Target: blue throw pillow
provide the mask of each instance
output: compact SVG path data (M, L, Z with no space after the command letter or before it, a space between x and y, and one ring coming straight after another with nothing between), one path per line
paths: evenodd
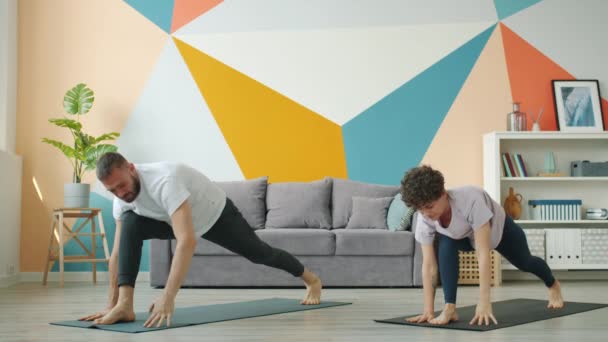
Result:
M387 225L389 230L392 231L406 230L410 226L411 222L411 215L412 214L408 215L409 209L401 199L401 194L396 194L394 197L388 210L387 219ZM409 215L409 222L404 222L404 218L406 220Z

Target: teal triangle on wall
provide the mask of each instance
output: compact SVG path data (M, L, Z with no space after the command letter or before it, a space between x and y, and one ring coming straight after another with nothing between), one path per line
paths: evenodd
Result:
M495 6L499 20L502 20L512 15L533 5L543 0L494 0Z
M174 4L174 0L125 0L125 2L131 6L166 32L170 33L173 15Z
M112 201L96 193L92 192L90 196L90 208L102 208L102 217L103 221L110 253L113 249L115 233L116 227L112 212L113 205ZM67 272L92 272L92 265L89 261L85 263L64 263L64 270ZM72 239L64 247L64 253L66 256L71 255L83 255L84 251L80 245ZM149 245L148 241L144 241L140 266L140 271L149 272ZM100 237L98 237L96 244L96 258L104 258L104 252ZM87 248L91 249L91 240L89 236L84 236L80 239ZM102 272L107 272L108 268L106 263L97 263L97 271ZM59 263L55 262L51 270L53 272L59 272ZM88 224L80 232L90 232L90 225ZM81 220L77 220L76 226L80 225ZM97 228L99 222L96 220Z
M382 184L395 185L399 184L404 172L420 162L484 47L495 27L493 25L415 77L345 124L342 128L349 179Z

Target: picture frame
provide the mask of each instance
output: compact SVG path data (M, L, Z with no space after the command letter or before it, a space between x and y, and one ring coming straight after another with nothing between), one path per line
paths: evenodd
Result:
M605 124L603 118L598 80L552 80L553 95L556 111L558 129L563 132L601 132L605 130Z

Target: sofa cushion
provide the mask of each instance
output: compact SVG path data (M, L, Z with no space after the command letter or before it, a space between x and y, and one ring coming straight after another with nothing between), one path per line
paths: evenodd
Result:
M375 198L395 196L399 190L398 186L391 186L372 184L359 182L337 178L333 178L332 203L333 210L332 215L332 228L342 228L347 225L352 209L352 199L354 196Z
M242 181L216 182L224 191L229 199L230 198L248 223L255 229L260 229L264 228L266 215L266 194L268 177L260 177L260 178Z
M369 256L376 255L396 255L409 256L413 255L415 246L413 233L408 231L399 231L393 232L388 230L370 229L345 229L343 230L333 230L336 236L336 255L346 256L359 255L365 255Z
M261 239L273 247L285 250L294 255L321 256L334 255L335 251L335 236L331 231L324 229L298 228L282 229L257 230L256 233ZM199 238L194 254L199 256L208 255L235 255L234 253L207 240ZM175 240L172 240L172 252L175 252Z
M414 210L408 207L403 201L400 193L398 193L393 199L388 210L387 217L387 225L389 230L393 231L402 230L406 230L410 228L411 222L411 218L413 214Z
M257 232L259 237L270 245L274 247L282 249L289 252L294 255L305 255L310 256L315 255L320 256L335 255L335 236L332 231L325 229L297 228L290 229L268 229Z
M376 229L388 229L387 224L387 215L388 209L394 197L373 198L353 196L352 213L346 226L346 229L363 229L367 228Z
M330 178L326 178L322 180L310 182L293 182L275 183L269 184L266 201L267 207L266 228L322 228L327 229L331 228L331 214L330 210L331 188L332 184Z

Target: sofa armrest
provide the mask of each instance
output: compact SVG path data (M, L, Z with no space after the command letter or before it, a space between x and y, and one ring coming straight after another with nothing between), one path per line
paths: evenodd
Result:
M152 239L150 242L150 251L149 255L150 271L150 285L154 287L164 287L168 278L172 260L171 245L171 240L164 240Z
M414 239L415 244L414 251L413 265L412 286L422 286L422 251L420 243ZM415 212L412 218L411 230L414 235L416 230L416 225L418 212Z

